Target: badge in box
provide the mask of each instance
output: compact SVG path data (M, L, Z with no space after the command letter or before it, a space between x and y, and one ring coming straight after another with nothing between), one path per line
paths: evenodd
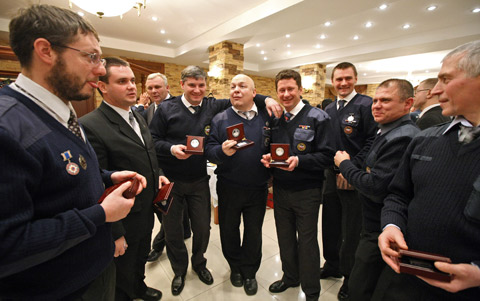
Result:
M183 151L187 154L199 155L203 155L204 151L204 137L202 136L191 136L187 135L187 141L186 145L187 147L185 151Z
M412 250L399 250L400 256L400 272L403 273L411 274L425 277L426 278L434 279L445 282L450 282L452 278L452 275L439 270L434 266L434 262L437 261L451 263L450 258L435 254L420 251Z
M231 147L237 150L244 149L253 145L254 145L254 141L246 139L244 131L244 127L243 123L240 123L233 125L226 128L227 132L227 136L229 140L233 140L237 142L236 146Z
M132 181L132 184L128 189L123 192L123 197L128 199L136 196L136 193L139 187L140 183L136 178L132 178L112 186L108 187L104 192L98 201L99 204L102 203L105 198L112 192L124 183L128 181Z
M173 201L173 196L170 196L170 193L173 187L174 183L175 182L172 182L168 184L165 184L162 186L153 202L154 209L155 209L166 215L167 215Z
M270 166L277 167L288 167L289 165L286 161L289 157L289 144L285 144L273 143L271 145L271 159Z

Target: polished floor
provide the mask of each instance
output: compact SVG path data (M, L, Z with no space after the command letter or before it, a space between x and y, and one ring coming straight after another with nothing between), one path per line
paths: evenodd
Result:
M158 261L146 264L146 282L148 286L160 289L163 293L163 300L219 301L263 300L281 300L285 301L306 300L300 287L290 288L281 294L273 294L268 291L269 284L281 278L282 274L273 210L267 209L262 231L263 235L262 262L256 278L258 283L258 293L253 296L246 296L243 287L238 288L233 286L229 281L230 272L229 267L222 253L218 225L214 224L212 215L210 242L206 253L207 267L211 272L214 278L214 283L210 285L203 284L189 266L186 278L185 287L180 296L172 296L170 286L174 275L165 252L161 256ZM332 279L321 280L321 293L320 300L337 300L337 292L342 284L342 280ZM185 241L191 256L191 238ZM159 228L159 224L157 220L153 233L156 234ZM318 238L321 246L320 220ZM322 266L324 261L322 257Z

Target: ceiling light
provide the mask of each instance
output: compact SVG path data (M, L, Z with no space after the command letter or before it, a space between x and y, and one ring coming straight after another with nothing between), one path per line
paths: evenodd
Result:
M292 46L289 44L287 44L287 48L290 48Z
M265 55L265 50L264 52L263 50L259 53L263 55L264 53Z
M154 16L155 17L150 18L154 21L158 21L158 18Z
M258 44L257 42L256 47L260 47L261 46L259 42Z
M425 73L429 73L429 70L426 70Z
M72 9L72 3L84 10L101 18L104 17L108 17L121 16L129 11L133 8L136 8L138 11L138 15L140 15L141 7L145 8L146 0L105 0L101 1L95 0L69 0L69 5Z
M287 54L290 55L291 55L291 51L288 51Z
M372 25L372 22L368 21L365 25L366 28L368 28L372 27L373 23Z
M367 73L363 73L363 76L367 76Z
M166 42L167 44L171 44L173 42L171 40L167 40Z
M412 26L411 25L407 23L408 24L403 25L402 29L403 28L404 29L408 29Z
M165 34L167 32L163 29L161 29L160 32L161 34Z
M322 47L321 46L320 44L316 44L316 46L314 46L318 49Z
M269 59L266 57L264 57L263 60L265 60L265 61Z
M473 13L477 13L480 12L480 8L476 8L472 10Z
M290 34L286 34L285 36L286 38L290 38Z
M432 11L436 9L438 7L434 5L432 5L427 8L428 11Z
M387 4L383 4L379 6L380 11L381 10L384 10L388 7Z
M353 38L354 40L358 40L359 38L358 34L357 36L356 34Z
M331 26L332 23L329 21L325 22L324 25L328 27Z
M324 35L323 33L320 37L320 39L325 39L326 37L325 33Z
M84 13L80 11L76 13L78 14L78 15L82 17L84 16Z

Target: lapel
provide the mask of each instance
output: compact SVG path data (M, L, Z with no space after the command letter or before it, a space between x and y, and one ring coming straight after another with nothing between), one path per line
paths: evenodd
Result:
M106 104L102 102L102 103L98 109L102 112L109 121L111 123L117 126L120 132L124 135L138 144L144 146L142 142L131 126L116 112ZM137 112L133 111L135 116L139 116ZM138 122L140 118L136 117Z

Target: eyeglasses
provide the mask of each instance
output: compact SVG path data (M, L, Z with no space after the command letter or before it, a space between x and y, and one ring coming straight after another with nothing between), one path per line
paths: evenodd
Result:
M416 90L414 94L416 95L420 92L425 91L429 91L432 89L422 89L420 90Z
M85 54L89 57L92 64L96 66L100 64L104 65L105 67L106 63L105 59L101 59L99 54L97 53L91 53L78 49L68 46L63 45L51 44L51 45L63 48L66 48L77 51L81 53Z

